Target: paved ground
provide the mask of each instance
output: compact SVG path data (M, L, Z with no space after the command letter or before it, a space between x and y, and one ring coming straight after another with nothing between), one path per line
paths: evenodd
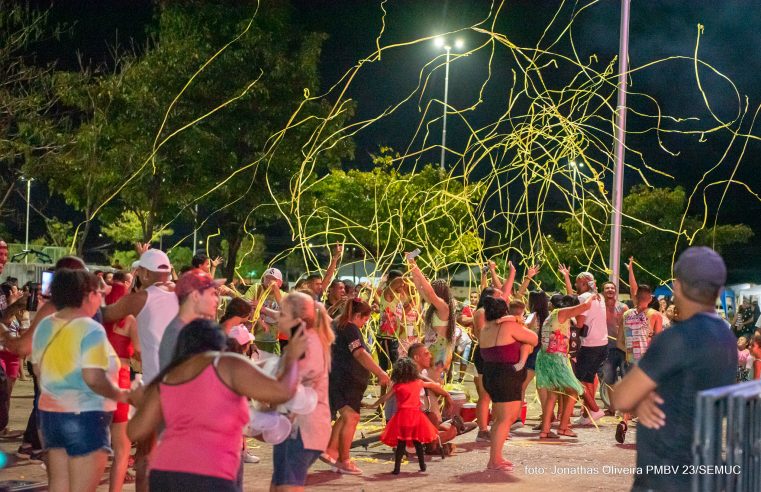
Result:
M537 421L539 409L534 397L530 393L527 426L513 432L513 437L505 446L506 457L515 463L515 471L511 473L485 471L485 465L488 459L488 443L474 443L475 431L456 438L457 453L450 458L428 457L428 471L420 474L416 464L404 464L400 476L390 475L393 466L391 449L381 444L355 450L354 457L364 472L362 477L342 476L329 471L328 467L319 462L313 466L308 481L308 488L317 490L384 491L408 490L417 487L425 487L426 492L476 486L479 491L512 489L537 491L598 490L610 491L629 490L633 479L628 467L633 467L635 459L635 429L630 430L626 444L620 445L614 441L614 432L617 421L612 417L603 417L599 427L576 428L578 439L565 438L558 442L543 442L538 440L538 432L529 430ZM245 465L244 489L254 491L267 490L271 473L271 447L251 439L251 448L261 459L261 463ZM32 382L18 381L13 395L11 413L11 429L23 429L32 403ZM0 471L0 480L19 480L46 481L45 473L41 465L21 462L10 468ZM0 440L0 450L16 452L19 440ZM371 432L375 426L371 423L362 423L360 431ZM135 489L131 486L124 486L127 492ZM467 388L474 393L471 385Z

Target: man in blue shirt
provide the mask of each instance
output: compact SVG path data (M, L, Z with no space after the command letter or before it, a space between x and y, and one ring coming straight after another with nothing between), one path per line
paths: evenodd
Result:
M726 280L726 268L722 259L715 251L705 247L692 247L683 252L674 267L674 295L680 321L653 338L647 352L640 361L613 390L612 401L617 409L634 412L639 418L637 433L637 473L632 490L655 490L676 491L689 490L692 477L682 471L693 462L691 450L697 393L711 388L729 385L735 382L737 359L736 340L727 323L718 316L715 310L715 302ZM677 471L670 473L652 471L666 469Z

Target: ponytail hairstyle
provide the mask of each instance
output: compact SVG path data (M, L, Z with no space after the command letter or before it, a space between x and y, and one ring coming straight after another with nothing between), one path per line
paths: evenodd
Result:
M488 296L484 300L484 312L486 321L494 321L506 315L508 311L508 303L502 298Z
M447 330L446 337L448 342L452 342L454 339L455 327L455 319L456 307L454 299L451 295L448 283L442 279L438 279L431 282L431 286L435 294L449 305L449 312L447 322ZM436 311L435 305L430 304L426 313L425 318L426 326L431 327L432 323L433 315Z
M337 327L340 329L348 325L356 315L368 316L372 311L372 310L369 304L360 298L347 299L347 300L343 311L337 319Z

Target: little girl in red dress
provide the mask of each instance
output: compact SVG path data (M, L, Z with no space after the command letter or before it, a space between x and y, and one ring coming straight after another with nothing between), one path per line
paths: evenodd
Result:
M421 409L420 392L425 388L443 396L448 395L437 383L420 380L414 361L407 357L402 357L394 364L391 379L393 383L393 392L388 392L376 402L374 406L384 403L393 394L396 399L396 412L390 420L381 435L380 440L387 445L395 449L395 465L393 474L399 474L400 470L401 460L405 452L406 442L411 441L415 447L421 472L426 470L423 443L429 443L437 439L438 431Z

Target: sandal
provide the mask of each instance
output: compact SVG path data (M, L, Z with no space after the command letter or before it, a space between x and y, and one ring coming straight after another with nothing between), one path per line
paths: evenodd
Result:
M622 420L617 426L615 434L615 438L618 443L623 444L625 440L626 433L628 429L628 426L626 422Z
M567 429L558 429L557 434L560 436L570 437L574 438L578 437L578 435L570 429L566 428Z
M488 470L495 471L501 471L512 472L514 469L514 465L511 463L507 462L503 462L503 463L496 465L492 465L494 466L487 465L486 469Z
M549 432L544 432L540 433L539 438L541 440L555 439L559 439L559 436L555 433L551 431Z

